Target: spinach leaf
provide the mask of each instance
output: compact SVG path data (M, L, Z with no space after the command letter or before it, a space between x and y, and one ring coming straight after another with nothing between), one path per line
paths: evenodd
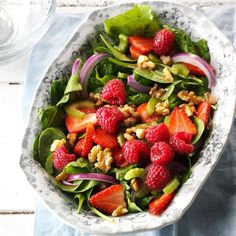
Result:
M147 86L151 86L155 83L153 81L143 77L136 73L133 74L133 75L136 81L141 84Z
M102 90L104 85L100 80L95 77L97 76L91 75L89 79L88 80L88 92L91 93L89 92L96 93L100 93Z
M150 201L155 197L153 196L147 196L136 200L138 206L143 210L145 210Z
M63 126L64 124L64 118L65 114L61 109L56 106L50 106L47 108L43 109L39 111L39 117L42 130L43 130L50 127L56 127Z
M169 107L171 110L175 108L173 107L175 107L181 104L181 99L177 97L175 93L171 95L168 99L169 103Z
M85 195L82 193L77 193L74 197L74 199L78 199L79 201L78 207L77 210L78 215L80 213L85 199Z
M106 75L113 75L115 76L119 72L117 66L113 63L107 59L103 60L96 66L96 72L98 73L99 77L104 77Z
M127 99L128 104L139 105L148 101L150 97L148 94L138 93L137 94L129 96L128 97L128 101Z
M86 160L83 158L79 158L75 161L71 162L66 165L64 169L66 173L70 174L85 173L89 172L89 171L91 168L91 163L90 163Z
M76 185L74 180L74 185L65 185L61 183L62 182L56 180L55 178L54 180L54 184L56 185L63 191L71 193L75 193L76 189L84 182L82 180L76 181Z
M101 35L100 36L101 38L104 43L110 51L113 56L119 60L128 62L133 61L134 61L134 60L127 57L127 56L116 49Z
M126 199L128 207L128 211L132 213L133 212L142 212L142 209L139 208L136 204L136 203L131 201L130 196L130 194L127 190L125 193L126 197Z
M51 152L47 159L45 163L45 170L46 170L48 174L53 174L53 155Z
M82 184L77 188L75 192L78 193L85 192L90 189L99 184L99 182L94 180L83 180Z
M136 68L136 64L132 63L126 62L121 61L114 58L109 57L108 60L117 65L121 67L122 67L130 69L134 69Z
M198 51L198 54L209 63L210 61L210 57L209 48L206 40L202 39L201 39L195 43L195 45Z
M189 35L183 30L182 29L170 28L170 30L174 33L176 42L179 47L181 50L182 51L194 54L197 54L197 51L194 43L191 39Z
M37 162L38 160L41 164L41 165L45 167L45 163L50 154L51 154L50 147L54 140L57 140L66 139L66 138L63 132L56 128L47 128L40 134L38 142L38 157Z
M145 69L135 68L134 70L134 74L138 74L138 75L143 77L149 80L151 80L155 82L167 84L170 83L172 83L172 81L169 81L164 78L163 72L159 71L160 70L155 70Z
M57 104L57 106L63 105L69 101L74 100L74 99L79 97L79 93L82 89L82 87L80 83L79 82L78 75L79 73L81 68L81 64L78 73L78 74L72 75L69 80L67 84L64 92L64 96L61 99Z
M183 175L182 179L181 183L182 181L182 184L188 180L188 179L192 174L192 165L190 157L188 157L189 168L188 169L187 173Z
M195 138L192 139L192 144L193 144L197 143L202 136L203 133L205 129L204 121L203 123L202 119L198 118L199 117L194 117L194 123L197 128L197 135L193 137Z
M149 36L153 36L161 27L160 26L160 21L157 16L153 13L150 7L146 5L134 5L133 8L121 14L108 19L104 21L104 24L105 32L109 35L114 38L119 38L117 37L121 34L130 35Z
M50 91L50 97L51 103L52 105L56 105L60 100L63 97L67 82L67 80L63 78L56 80L52 83Z
M33 145L33 158L36 160L38 160L39 157L38 146L39 141L40 133L35 137Z

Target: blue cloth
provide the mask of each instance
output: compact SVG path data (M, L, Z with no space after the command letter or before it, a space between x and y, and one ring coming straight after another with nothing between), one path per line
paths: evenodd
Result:
M236 151L236 119L234 119L233 127L226 147L221 159L199 194L195 201L179 222L175 224L159 230L143 233L129 234L129 236L190 236L227 236L236 236ZM48 32L34 48L29 62L23 100L23 111L25 117L28 113L33 94L39 81L42 77L51 61L53 60L85 15L56 15L54 22ZM82 232L78 229L76 230L67 225L50 212L42 203L41 200L37 199L35 212L36 216L35 225L35 236L56 236L60 235L65 236L93 236ZM235 33L236 19L235 8L231 7L225 8L219 7L201 9L201 11L219 27L229 38L235 44Z

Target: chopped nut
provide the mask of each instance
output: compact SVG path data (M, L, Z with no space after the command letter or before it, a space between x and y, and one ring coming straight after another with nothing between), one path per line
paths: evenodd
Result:
M194 103L192 104L197 105L203 101L203 98L200 97L195 95L196 94L192 91L188 92L187 90L180 90L182 91L178 92L177 96L182 100L184 101Z
M126 207L127 206L119 206L112 212L112 216L119 216L123 215L128 212L128 211Z
M150 61L146 62L145 61L142 65L142 68L145 69L151 69L151 70L155 68L155 66L156 66L154 62Z
M71 146L74 145L75 140L76 142L77 134L75 133L68 133L67 137L68 141Z
M171 57L169 56L162 55L161 57L160 55L160 58L163 64L168 65L172 65Z
M145 129L137 128L136 132L136 136L140 139L144 138L145 134Z
M190 117L191 116L193 116L196 111L195 107L193 103L189 103L187 104L181 104L179 107L184 110L186 114Z
M209 102L211 105L215 105L217 103L217 99L216 98L212 93L207 92L203 95L205 96L205 100Z
M101 106L103 104L103 100L100 93L90 93L89 96L91 100L95 103L95 106Z
M93 147L88 155L88 160L93 163L97 160L98 153L102 150L101 146L99 145L97 145Z
M125 118L124 122L123 120L123 125L126 127L133 125L137 122L140 115L139 113L135 111L135 108L131 106L126 104L126 105L123 106L125 107L120 107L118 108L121 112Z
M124 138L129 141L130 140L134 140L136 138L132 135L127 133L124 133Z
M111 167L111 163L113 162L112 151L111 153L110 149L106 148L105 149L98 152L97 157L97 162L95 163L95 167L99 168L100 169L105 172L107 172Z
M50 147L50 151L53 152L59 147L65 144L66 142L66 140L64 139L60 139L62 140L54 140Z
M139 117L139 113L135 111L135 108L129 105L126 104L122 107L120 107L118 108L124 116L125 118L134 117Z
M163 96L165 92L165 89L161 88L156 84L154 84L154 86L150 89L149 94L152 98L159 98Z
M140 182L138 178L133 178L131 181L130 185L132 189L136 192L140 190Z
M140 55L138 58L137 62L137 66L140 67L141 67L144 62L148 62L149 60L149 58L148 57L144 55Z
M98 168L105 172L106 172L111 168L111 164L113 161L112 154L110 150L111 149L106 148L103 150L100 145L97 145L93 147L88 155L88 160L93 163L96 163L93 165Z
M165 116L170 114L169 103L169 101L167 100L163 101L165 102L160 102L155 105L155 112L158 116L159 115Z
M137 63L137 67L141 69L149 68L150 69L154 69L155 67L155 63L151 61L150 61L148 57L144 55L140 55L138 58Z
M164 80L168 81L169 82L173 82L173 78L171 74L171 73L167 67L166 66L163 70Z
M126 127L128 127L136 124L138 120L138 119L134 117L130 117L128 118L123 121L123 125Z

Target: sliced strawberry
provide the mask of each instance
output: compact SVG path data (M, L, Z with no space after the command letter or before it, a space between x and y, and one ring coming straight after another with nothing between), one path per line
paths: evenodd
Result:
M169 205L173 199L175 195L175 192L173 192L169 194L163 194L160 198L156 199L149 203L149 213L156 215L158 215L162 214Z
M126 202L125 202L123 186L120 184L115 184L117 185L113 185L95 194L91 197L89 198L89 202L92 206L109 214L112 214L114 210L115 210L119 207L126 208Z
M104 148L109 148L111 149L119 146L118 143L116 135L111 134L105 131L101 128L97 128L93 137L93 141L97 144L103 147Z
M141 120L145 123L149 123L157 121L157 120L161 117L154 114L150 115L148 115L147 110L147 103L144 103L142 104L137 107L137 111L140 115L141 116Z
M152 51L153 47L153 40L152 38L148 38L137 36L129 36L129 43L130 43L132 47L134 47L138 50L143 54L145 54L151 51Z
M188 69L190 74L194 75L199 76L205 77L205 73L199 68L191 64L185 63L181 63L184 64Z
M76 155L81 155L82 157L86 157L92 148L93 144L93 140L92 139L94 135L94 129L93 125L89 124L87 127L86 131L85 136L83 139L79 140L77 144L75 145L74 149L74 153L78 154Z
M207 125L209 120L211 109L211 104L207 101L203 101L205 102L202 102L198 105L197 110L197 117L198 117L203 120L205 126Z
M184 110L181 109L177 107L175 107L170 116L168 127L170 135L172 135L176 133L176 132L180 132L183 131L192 135L193 136L197 134L197 130L196 127L189 117L187 115Z
M135 47L131 45L129 49L131 54L131 57L134 59L138 59L139 56L144 54Z
M113 149L112 150L112 156L114 160L115 165L118 167L124 167L130 164L125 160L125 159L123 155L122 149L121 147L117 147Z
M65 119L65 123L67 128L70 133L76 133L85 131L88 125L89 124L93 124L91 125L96 126L98 123L96 116L96 113L90 113L85 116L85 117L81 119L73 117L67 115Z

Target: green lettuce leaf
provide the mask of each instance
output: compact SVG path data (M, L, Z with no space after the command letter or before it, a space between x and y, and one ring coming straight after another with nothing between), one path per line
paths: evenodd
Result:
M121 14L108 19L104 21L104 25L105 31L108 35L114 38L118 38L119 34L124 34L128 36L131 35L148 36L152 36L161 28L160 25L160 21L158 17L154 14L149 6L145 5L134 5L133 8Z

